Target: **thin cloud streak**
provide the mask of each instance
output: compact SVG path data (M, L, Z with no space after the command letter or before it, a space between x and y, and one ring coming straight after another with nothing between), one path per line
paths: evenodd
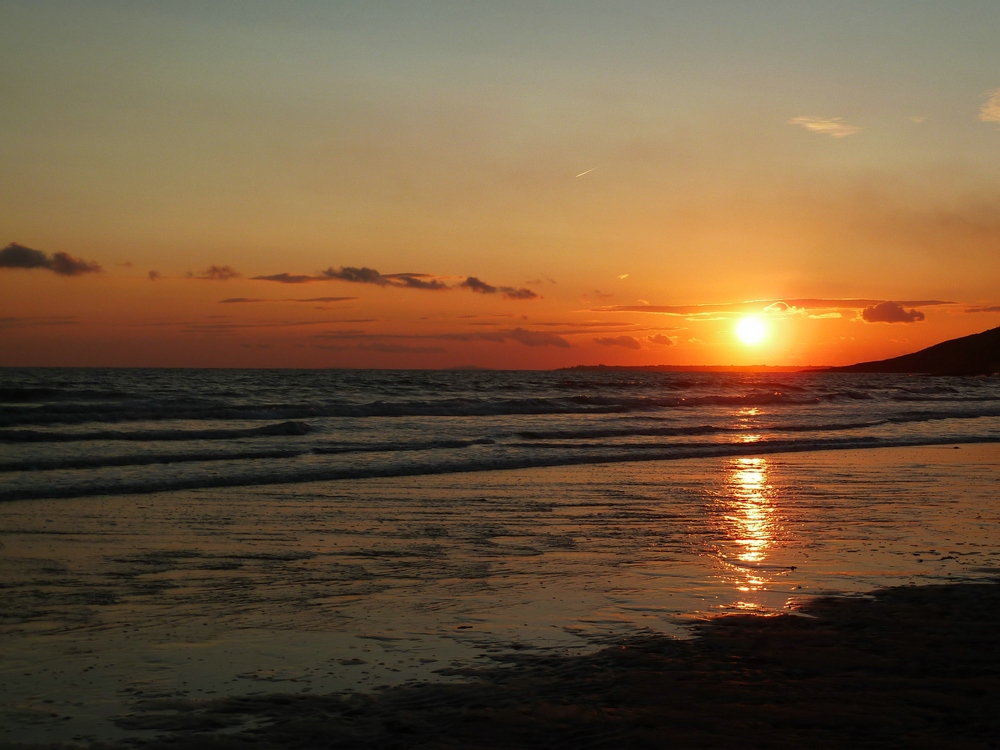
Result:
M835 138L843 138L861 132L862 128L845 123L842 118L826 118L806 116L800 116L787 120L788 124L797 125L817 134L829 135Z
M359 297L345 296L343 297L327 297L305 298L280 298L276 299L268 298L248 298L244 297L230 298L219 300L219 303L227 304L240 303L262 303L283 302L306 303L313 303L317 302L328 303L359 300Z
M602 346L619 347L635 350L640 350L642 347L640 342L632 336L624 335L614 337L594 338L594 342Z
M595 308L592 312L636 312L685 317L713 315L721 313L735 314L753 312L764 312L771 308L771 312L786 311L791 309L812 310L859 310L881 304L887 300L869 299L823 299L808 298L804 299L761 300L724 304L687 305L622 305ZM953 305L953 301L933 300L905 300L898 303L912 307L921 307Z

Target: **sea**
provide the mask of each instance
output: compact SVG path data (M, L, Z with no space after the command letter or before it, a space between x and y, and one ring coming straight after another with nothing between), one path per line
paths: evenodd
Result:
M608 369L539 371L0 369L0 742L113 742L152 737L186 711L223 696L364 694L410 683L463 680L531 658L594 652L653 634L688 639L706 617L794 612L812 596L866 596L879 587L998 578L1000 568L1000 379L828 373L655 372Z
M623 370L501 371L110 369L0 369L0 500L56 498L355 479L722 456L745 456L838 449L1000 441L1000 379L822 373L775 373L656 372Z

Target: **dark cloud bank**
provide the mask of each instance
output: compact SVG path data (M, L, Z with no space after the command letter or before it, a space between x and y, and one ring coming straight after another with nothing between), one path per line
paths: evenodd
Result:
M861 316L863 320L869 323L911 323L925 320L925 314L917 309L906 310L900 302L887 301L878 304L866 307L862 311Z
M50 270L58 275L67 276L75 276L103 271L98 263L74 257L64 252L58 252L48 255L43 252L14 243L11 243L0 251L0 268L35 269L39 268Z

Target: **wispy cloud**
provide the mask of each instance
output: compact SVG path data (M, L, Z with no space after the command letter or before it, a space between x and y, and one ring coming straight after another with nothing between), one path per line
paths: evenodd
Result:
M1000 305L990 305L986 306L974 306L966 308L965 313L989 313L1000 312Z
M371 284L384 287L388 286L436 291L447 289L448 285L429 274L421 273L400 273L383 275L377 270L366 267L345 267L335 269L331 267L320 273L320 279L336 280L353 283Z
M259 303L282 302L305 303L328 303L357 300L357 297L347 296L343 297L327 297L305 298L282 298L278 299L260 298L250 298L242 297L222 299L218 302L226 304L241 303Z
M914 309L906 310L901 302L887 301L863 309L861 313L861 319L869 323L912 323L925 320L925 314L919 310Z
M518 327L513 329L501 331L457 333L417 334L370 333L359 330L329 331L315 334L314 338L339 340L354 339L371 341L376 340L437 340L444 341L504 343L508 341L514 341L530 347L553 346L561 348L570 348L571 344L559 334L542 331L535 331Z
M480 294L502 294L505 298L515 300L527 300L539 298L537 294L528 288L517 288L505 286L494 286L482 281L476 277L470 276L463 280L458 286Z
M980 109L979 120L986 122L992 122L1000 124L1000 88L986 92L986 98Z
M673 346L676 342L676 337L671 337L664 334L654 334L646 337L646 340L653 344L663 346Z
M79 321L75 317L67 316L49 316L45 317L0 317L0 328L50 326L78 325Z
M78 276L89 273L95 273L103 270L98 263L74 257L64 252L57 252L47 256L44 252L13 243L0 250L0 268L23 269L46 269L63 276Z
M288 284L296 284L328 280L323 277L319 277L306 275L295 275L287 273L281 273L277 274L251 277L251 280L258 280L269 281Z
M801 298L803 299L757 300L737 303L693 305L622 305L595 308L594 312L635 312L700 319L722 315L734 315L750 313L781 313L823 310L827 311L846 310L859 310L881 304L887 300L854 298L842 299ZM912 307L923 307L951 305L956 303L950 301L929 299L931 300L905 300L898 303Z
M638 350L642 348L641 343L634 337L627 335L620 335L622 336L594 338L594 342L603 346L610 346L621 347L634 350Z
M505 299L518 300L530 300L540 298L532 289L492 285L474 276L469 276L457 284L451 285L433 274L412 272L384 274L373 268L343 266L339 268L331 267L314 276L284 273L269 275L256 276L251 280L259 280L290 284L326 281L337 281L386 287L432 291L442 291L459 288L485 295L501 294Z
M863 128L845 123L842 118L827 118L807 116L799 116L788 120L788 124L800 126L812 132L831 136L835 138L842 138L859 133Z
M230 266L226 265L224 266L211 265L197 278L219 281L223 281L240 278L242 274Z
M571 346L568 341L556 334L545 332L531 331L518 327L506 334L514 340L529 347L552 346L563 348L570 348Z
M447 350L442 347L433 346L423 347L414 347L401 344L376 342L371 344L359 343L357 349L365 351L374 351L378 352L400 354L423 353L442 353Z

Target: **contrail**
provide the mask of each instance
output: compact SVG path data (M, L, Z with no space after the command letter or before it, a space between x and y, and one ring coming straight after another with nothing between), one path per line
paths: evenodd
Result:
M581 177L595 170L597 168L596 167L587 170L576 175L577 178Z

